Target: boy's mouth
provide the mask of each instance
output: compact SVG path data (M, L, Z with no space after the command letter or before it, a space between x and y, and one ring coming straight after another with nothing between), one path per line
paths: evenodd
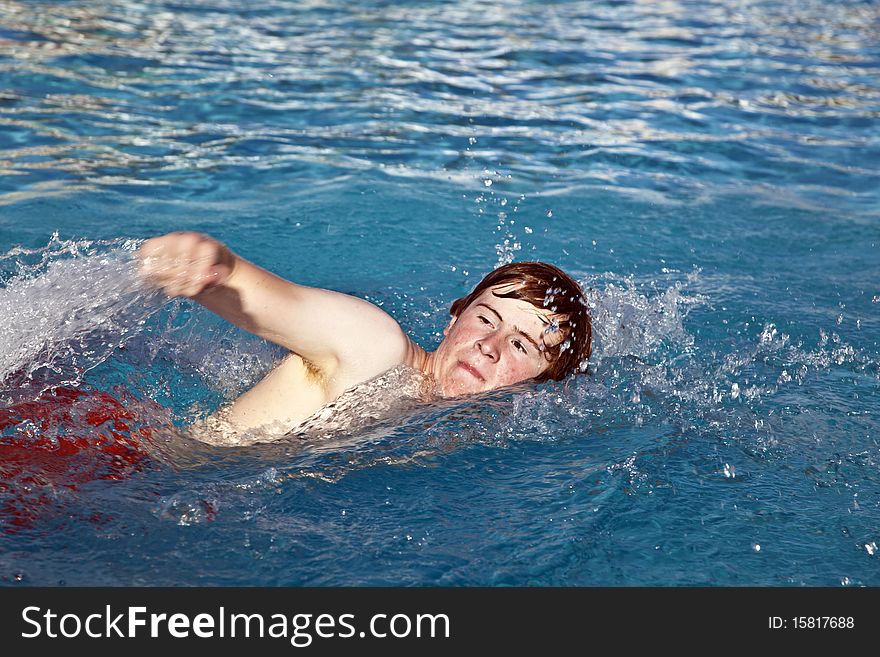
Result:
M474 377L481 381L485 382L485 378L482 376L478 370L469 364L463 361L458 361L458 366L463 369Z

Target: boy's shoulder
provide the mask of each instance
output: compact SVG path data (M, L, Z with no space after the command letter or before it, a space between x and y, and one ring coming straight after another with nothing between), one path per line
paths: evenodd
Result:
M329 395L336 395L353 386L364 382L401 365L407 365L415 369L420 369L419 365L423 362L425 353L403 330L391 316L377 308L384 316L384 320L371 322L364 332L353 335L347 347L340 352L339 359L332 371L323 371Z

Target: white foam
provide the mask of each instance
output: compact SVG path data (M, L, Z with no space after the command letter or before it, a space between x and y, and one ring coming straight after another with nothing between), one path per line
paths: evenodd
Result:
M141 330L146 318L158 309L159 304L146 302L155 295L139 278L132 257L137 241L100 242L59 240L56 233L46 248L30 251L16 247L1 258L0 263L11 275L0 292L0 380L6 388L29 380L36 371L47 368L69 383L80 382L83 373L102 362L131 335Z

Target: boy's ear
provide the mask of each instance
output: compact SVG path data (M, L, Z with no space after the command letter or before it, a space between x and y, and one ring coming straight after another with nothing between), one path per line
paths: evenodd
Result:
M457 316L452 316L447 326L444 328L443 333L444 337L448 336L448 334L450 330L454 324L457 319Z

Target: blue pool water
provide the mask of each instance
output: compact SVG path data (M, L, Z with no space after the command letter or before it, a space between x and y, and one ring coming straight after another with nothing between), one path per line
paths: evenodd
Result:
M843 0L476 2L161 0L0 1L0 420L0 446L31 446L39 460L0 463L0 581L5 585L880 585L880 222L880 3ZM363 296L387 310L427 349L439 344L449 305L500 262L543 258L568 270L589 290L597 340L589 376L425 407L348 433L241 449L195 444L185 426L247 388L279 358L281 351L233 328L187 301L166 302L139 284L130 257L141 238L181 229L207 231L249 259L289 279ZM142 440L148 459L88 450L61 458L61 446L84 436L99 443ZM66 411L27 404L53 390L86 391ZM111 398L125 421L93 418L88 400Z

